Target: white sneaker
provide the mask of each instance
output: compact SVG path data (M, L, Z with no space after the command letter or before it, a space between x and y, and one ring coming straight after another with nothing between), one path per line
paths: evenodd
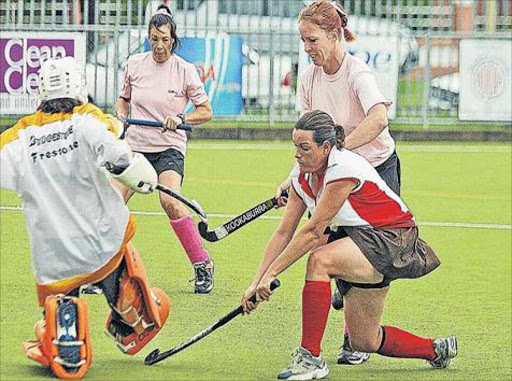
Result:
M342 347L340 349L339 355L337 363L341 365L359 365L368 360L371 354L363 352L355 351L351 348L348 336L347 334L344 334L344 339Z
M432 367L437 368L447 368L450 364L451 360L457 357L458 353L458 349L457 340L455 336L451 336L447 338L436 339L433 344L434 350L437 355L436 359L432 361L427 361Z
M303 380L322 379L328 376L329 370L325 361L320 356L316 357L311 354L308 350L302 347L298 347L292 354L293 360L292 364L286 369L279 373L277 377L279 379L294 380Z

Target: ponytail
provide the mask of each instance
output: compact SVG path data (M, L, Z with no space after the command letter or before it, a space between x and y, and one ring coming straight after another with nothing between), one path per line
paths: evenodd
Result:
M335 142L336 147L340 150L344 147L345 140L345 136L344 129L341 125L335 125L334 127L336 139L336 144Z
M295 124L294 129L301 130L313 131L313 139L318 146L321 146L325 141L329 142L330 146L335 147L341 150L344 146L345 135L343 127L340 125L336 125L330 116L325 112L318 110L314 110L304 114Z

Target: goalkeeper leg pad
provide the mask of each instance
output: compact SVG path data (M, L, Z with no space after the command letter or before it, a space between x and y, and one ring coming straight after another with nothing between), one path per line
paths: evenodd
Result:
M120 285L119 294L115 308L116 314L111 312L107 320L106 329L107 335L113 337L120 350L126 354L133 355L140 351L161 329L168 317L172 303L165 292L157 288L149 288L146 273L140 256L130 242L125 253L126 268L119 280ZM115 315L120 316L120 321Z
M82 379L87 372L92 362L92 346L88 324L88 307L86 301L78 298L61 295L51 295L46 298L44 306L45 312L45 320L38 321L35 326L36 341L29 341L24 343L24 349L27 357L40 363L45 367L50 367L56 377L64 379Z

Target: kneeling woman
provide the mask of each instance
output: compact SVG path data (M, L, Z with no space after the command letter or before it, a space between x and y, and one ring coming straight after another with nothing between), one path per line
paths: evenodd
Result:
M295 351L293 364L278 375L279 379L309 379L326 377L330 371L320 356L320 346L327 321L331 297L330 280L334 277L342 278L345 298L345 319L350 333L351 345L355 350L395 357L426 359L433 367L444 368L457 353L457 343L455 337L434 340L419 337L394 327L380 325L386 295L391 281L401 278L420 278L439 266L439 260L428 244L419 238L414 217L400 197L390 189L366 159L343 148L344 137L343 128L335 124L328 114L316 110L304 114L296 124L293 133L293 140L296 147L295 155L301 173L293 182L293 189L281 223L268 242L262 262L252 283L241 298L245 313L257 307L247 299L255 292L261 300L268 300L270 293L270 282L310 250L302 302L303 329L301 346ZM300 219L307 209L312 217L295 235ZM336 239L342 228L349 236ZM330 237L323 234L330 227Z

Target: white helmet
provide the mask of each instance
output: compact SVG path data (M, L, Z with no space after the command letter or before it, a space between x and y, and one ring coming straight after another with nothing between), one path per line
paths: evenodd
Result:
M41 101L46 101L61 98L69 98L76 99L84 103L88 103L86 80L83 68L70 57L59 58L61 59L52 58L45 61L41 67L39 78L39 93Z

